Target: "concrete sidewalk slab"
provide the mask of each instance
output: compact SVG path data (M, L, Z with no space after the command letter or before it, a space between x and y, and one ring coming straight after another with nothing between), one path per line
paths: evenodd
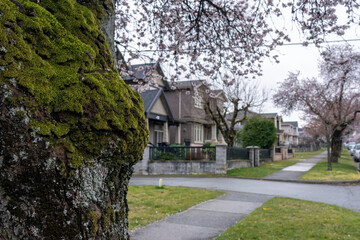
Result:
M321 153L312 157L305 159L299 160L302 162L313 163L317 163L326 157L327 157L327 151L325 151Z
M201 203L183 212L171 216L154 223L150 224L143 228L132 231L130 234L131 239L140 240L151 240L155 239L160 240L188 240L209 239L213 239L217 237L228 228L244 218L250 213L272 197L260 194L242 193L230 192L218 198Z
M304 172L309 171L312 167L316 165L316 163L312 163L302 162L301 163L297 163L291 166L287 167L281 170L284 171L297 171Z
M263 178L263 179L272 180L285 180L283 181L290 180L297 180L305 173L302 171L297 171L299 172L293 171L278 171L268 176Z
M203 227L222 228L227 228L233 225L234 222L237 222L242 219L246 216L246 214L230 213L218 212L196 209L194 209L184 214L177 214L172 216L167 219L167 222L172 223L188 225L195 226Z
M194 240L198 239L201 240L205 240L212 239L213 236L217 236L221 234L223 230L221 228L205 227L193 226L189 225L163 222L159 222L154 224L149 225L144 229L133 232L130 233L130 239L135 240Z
M212 200L208 201L205 203L195 207L195 209L207 210L209 211L218 212L229 213L248 214L250 213L258 207L262 205L262 203L258 202L251 202L237 201L231 200L233 201L223 200L219 200L215 199L217 200Z
M272 180L285 180L283 181L292 180L298 180L304 173L308 171L319 162L326 157L327 153L328 152L323 152L313 157L306 159L302 159L301 162L295 164L291 166L285 168L266 177L263 179Z
M265 202L270 199L274 197L273 196L257 194L247 193L242 193L240 194L236 192L228 192L228 193L221 196L216 199L221 200L230 200L237 201L254 202L258 202L262 203Z

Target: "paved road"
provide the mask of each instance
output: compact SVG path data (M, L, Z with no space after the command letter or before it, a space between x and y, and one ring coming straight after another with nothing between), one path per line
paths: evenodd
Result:
M266 195L288 197L314 201L337 205L346 208L359 212L360 212L360 185L339 186L322 184L313 184L295 183L271 181L237 179L233 178L218 178L166 177L163 180L164 185L189 187L228 191L246 193L264 194ZM133 177L129 184L148 185L158 185L159 177Z

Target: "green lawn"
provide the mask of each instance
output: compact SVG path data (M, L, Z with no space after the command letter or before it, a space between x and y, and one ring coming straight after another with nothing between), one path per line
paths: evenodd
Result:
M224 192L201 189L196 189L166 186L162 188L160 188L153 186L146 186L130 185L127 198L128 199L129 213L129 224L130 230L141 227L175 213L183 211L190 207L199 203L222 195Z
M301 176L300 180L331 181L337 181L356 180L360 180L360 175L354 164L354 163L347 149L344 148L339 159L339 163L332 163L332 171L327 171L327 160L326 158L313 167L313 168L302 176Z
M286 198L275 197L265 203L240 222L231 227L216 240L242 239L246 240L249 239L254 240L258 239L265 240L311 240L326 239L330 240L334 239L351 239L356 240L360 239L360 213L332 205L308 201Z
M301 159L304 159L309 158L318 154L322 153L326 149L320 149L320 150L312 152L295 152L295 157L291 159L287 160L283 160L265 164L260 166L261 167L253 168L254 167L236 169L228 170L226 174L226 176L246 177L261 178L268 176L282 169L283 168L290 166L296 163Z
M295 160L306 159L312 157L325 151L326 151L326 148L323 148L316 151L310 152L296 152L296 148L295 150L295 154L294 158L291 158Z
M236 169L228 170L226 174L226 176L248 177L258 178L262 178L267 176L280 170L285 167L292 165L298 162L299 161L293 160L281 160L283 161L278 161L270 163L267 163L258 167L251 167Z

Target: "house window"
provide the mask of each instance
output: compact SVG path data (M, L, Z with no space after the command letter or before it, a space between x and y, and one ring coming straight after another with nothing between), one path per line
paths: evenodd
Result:
M201 143L203 142L203 126L199 124L194 124L194 142Z
M202 109L203 107L202 101L202 97L200 96L194 96L194 107Z
M155 130L154 133L154 145L157 146L158 144L163 142L163 131Z

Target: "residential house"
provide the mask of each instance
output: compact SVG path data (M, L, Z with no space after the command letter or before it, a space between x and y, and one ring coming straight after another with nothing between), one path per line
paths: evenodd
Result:
M299 143L299 132L298 123L297 121L294 121L290 122L282 122L282 128L284 131L284 141L285 145L289 146L298 145Z
M207 142L215 143L216 142L224 142L222 135L219 132L214 121L210 119L204 108L205 101L210 101L210 106L213 110L217 106L223 109L223 105L226 100L225 94L220 90L211 90L206 84L205 80L196 80L192 81L180 81L173 84L173 88L164 92L173 114L174 120L177 124L170 126L170 143L183 144L194 146L201 146Z
M117 57L120 61L119 67L120 65L119 71L124 81L135 90L139 91L144 104L145 115L149 132L149 143L155 146L165 143L169 143L169 125L174 124L174 119L166 98L164 92L169 86L165 80L164 74L159 63L140 64L128 66L125 62L123 57L119 51L117 51Z
M157 146L162 143L169 143L169 123L172 124L174 119L173 118L172 113L166 99L164 92L161 87L156 89L150 90L140 93L142 100L143 98L145 114L147 120L147 124L149 131L149 141L152 145Z
M168 89L169 86L166 80L165 81L165 76L159 63L149 63L147 64L141 64L131 65L131 67L132 79L130 80L124 81L128 84L133 86L136 85L147 85L146 87L150 89L158 88L167 89Z

